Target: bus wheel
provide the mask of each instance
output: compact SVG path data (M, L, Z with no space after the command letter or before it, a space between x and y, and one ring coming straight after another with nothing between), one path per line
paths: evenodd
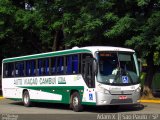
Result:
M28 107L32 105L31 104L29 93L28 91L24 91L23 96L23 102L24 106Z
M76 112L82 111L83 107L81 104L80 96L78 92L74 92L71 96L71 105L72 109Z

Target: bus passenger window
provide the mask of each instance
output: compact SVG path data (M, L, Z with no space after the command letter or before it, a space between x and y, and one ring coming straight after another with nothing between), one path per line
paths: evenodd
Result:
M72 66L71 68L72 64L72 56L71 55L66 57L68 58L66 59L67 61L67 69L66 73L69 74L73 73L72 72Z
M70 55L68 56L67 57L66 62L67 60L66 64L67 62L67 72L66 70L67 74L77 74L79 69L79 66L78 55Z
M26 76L32 76L36 75L36 69L35 71L36 67L36 61L34 60L29 60L31 61L26 61Z
M4 66L3 73L3 77L7 77L5 78L10 77L14 77L14 63L5 63Z
M72 58L72 69L73 67L72 73L78 73L78 55L73 55Z
M45 59L44 60L44 73L45 75L49 75L49 58Z
M35 60L31 60L31 71L30 75L32 76L36 75L35 74L36 65Z
M51 73L52 75L56 74L56 72L57 68L56 70L57 62L57 57L53 57L55 58L51 58Z
M64 74L64 68L63 70L64 66L64 57L58 57L57 68L57 74Z
M39 76L43 75L43 64L42 59L39 59L38 62L38 75L41 75Z
M18 77L24 76L24 62L17 62L15 65L15 76Z

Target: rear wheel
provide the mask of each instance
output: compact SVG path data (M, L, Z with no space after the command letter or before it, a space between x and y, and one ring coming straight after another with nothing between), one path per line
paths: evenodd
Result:
M29 107L31 106L31 103L29 93L28 91L24 91L23 96L23 102L24 106Z
M83 107L81 104L81 101L80 96L78 92L74 92L71 96L71 108L76 112L82 111Z

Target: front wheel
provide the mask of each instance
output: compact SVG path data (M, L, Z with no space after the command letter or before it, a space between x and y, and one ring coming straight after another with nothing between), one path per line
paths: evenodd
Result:
M71 105L72 109L76 112L82 111L83 107L81 104L81 101L80 96L78 92L74 92L71 96Z
M31 106L31 103L29 93L28 91L24 91L23 96L23 102L24 106L29 107Z

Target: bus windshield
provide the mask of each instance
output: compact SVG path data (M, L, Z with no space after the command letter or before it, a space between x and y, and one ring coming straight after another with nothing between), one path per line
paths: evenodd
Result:
M103 84L116 85L131 85L139 83L138 71L136 67L137 67L136 63L136 59L134 57L134 53L132 52L97 52L98 64L98 68L97 81L103 83Z

